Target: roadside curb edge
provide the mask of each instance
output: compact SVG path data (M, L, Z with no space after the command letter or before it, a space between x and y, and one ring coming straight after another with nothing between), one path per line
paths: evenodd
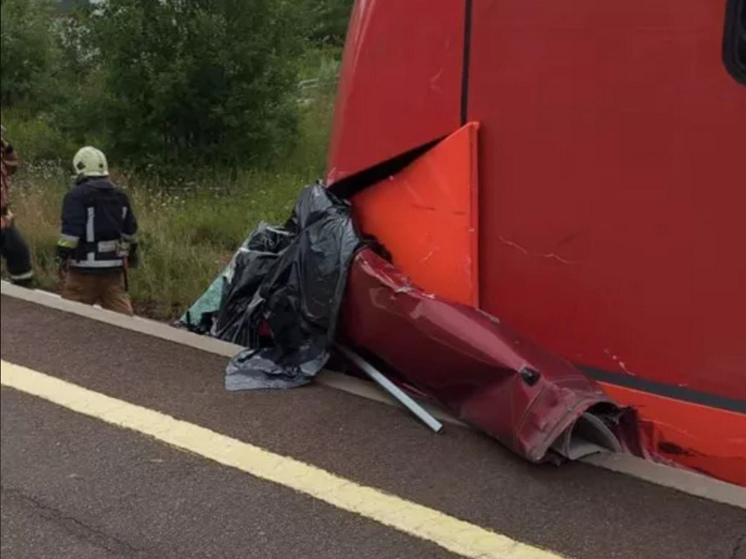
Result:
M243 348L236 345L175 328L167 324L139 317L130 317L101 309L65 300L55 294L39 290L29 290L1 281L0 291L2 295L94 320L144 335L153 337L231 359ZM712 501L746 509L746 489L693 472L643 460L633 456L621 454L602 454L584 458L582 462ZM314 380L323 386L396 407L400 405L372 384L346 375L325 370ZM469 427L449 414L436 407L425 405L429 412L442 421L465 428Z

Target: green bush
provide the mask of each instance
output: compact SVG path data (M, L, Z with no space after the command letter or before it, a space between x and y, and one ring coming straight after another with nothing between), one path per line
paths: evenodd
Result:
M280 224L287 218L302 186L318 178L324 170L341 50L351 0L176 0L172 1L110 0L104 5L76 7L61 17L41 0L3 0L2 5L2 119L21 158L21 170L14 179L11 201L19 226L31 245L37 275L43 288L56 289L57 277L54 249L59 229L61 199L70 185L70 161L76 149L85 143L99 146L108 152L113 180L130 192L141 225L142 265L132 273L131 288L138 313L161 318L177 317L203 292L260 219ZM153 173L165 166L167 173Z
M28 110L15 108L6 109L2 111L2 123L8 130L8 136L22 161L36 161L71 162L76 147L69 137L65 136L60 130L51 116L43 113L35 113Z
M306 4L304 8L308 13L308 37L311 42L317 45L332 46L340 47L344 44L348 23L354 0L305 0Z
M298 107L300 128L297 142L290 158L292 169L309 177L320 177L324 171L334 109L338 77L340 53L339 49L325 47L308 51L303 62L302 84L308 84L305 88L301 88L299 92Z
M12 122L15 141L31 159L69 159L76 147L89 143L104 149L120 168L125 166L143 176L157 174L171 181L204 170L264 169L279 168L319 175L323 168L342 44L352 0L301 0L197 0L166 2L142 2L138 0L110 0L92 5L84 1L63 3L46 0L7 0L2 3L2 60L3 118ZM298 89L298 82L312 85Z
M54 21L52 3L46 0L3 0L0 9L0 94L2 106L6 108L16 105L33 106L43 101L52 88L52 70L54 66L54 45L52 27Z
M268 0L192 0L188 2L143 2L139 0L110 0L97 10L86 15L84 20L91 30L91 52L96 52L102 87L95 88L89 104L73 108L89 134L94 123L85 122L85 115L96 115L112 153L141 170L169 167L190 168L202 166L259 166L275 161L291 147L296 127L296 113L293 103L296 75L295 61L302 48L302 37L295 35L296 17L285 3Z

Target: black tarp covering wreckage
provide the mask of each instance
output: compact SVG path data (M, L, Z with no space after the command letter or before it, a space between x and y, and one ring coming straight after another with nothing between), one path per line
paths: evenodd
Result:
M282 228L261 223L240 248L228 268L205 295L187 313L181 320L187 326L209 332L213 337L247 347L228 364L225 387L230 390L297 387L308 383L327 363L335 336L340 307L345 290L349 267L361 240L354 226L349 205L335 196L319 183L303 190L290 218Z
M422 291L387 261L385 250L356 230L350 203L336 196L320 183L304 188L289 219L282 227L261 223L237 251L230 264L180 321L186 328L246 347L228 363L224 384L228 390L295 388L309 383L325 367L336 347L353 365L385 388L437 432L440 426L399 389L430 398L462 420L491 435L531 462L573 459L592 452L624 449L639 453L634 414L617 406L594 381L565 361L539 347L481 311ZM385 368L388 378L372 367L363 355Z

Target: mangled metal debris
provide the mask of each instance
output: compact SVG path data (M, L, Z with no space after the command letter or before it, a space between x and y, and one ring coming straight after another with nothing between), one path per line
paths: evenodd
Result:
M372 240L365 240L355 227L351 206L317 183L304 189L290 219L282 228L261 224L237 252L229 274L224 275L219 309L212 314L211 336L247 347L226 368L226 387L230 390L243 390L298 387L307 384L324 368L336 346L352 365L376 381L437 433L443 427L403 391L417 391L435 400L460 419L489 434L531 462L572 458L604 449L617 450L624 447L623 412L596 383L567 362L532 343L496 318L468 305L451 302L419 288L380 254L386 253Z

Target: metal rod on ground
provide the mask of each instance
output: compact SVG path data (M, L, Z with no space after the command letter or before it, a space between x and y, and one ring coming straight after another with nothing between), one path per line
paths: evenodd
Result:
M416 416L432 430L438 434L443 428L442 424L421 406L405 393L385 376L355 352L348 348L337 344L338 350L357 366L384 390Z

